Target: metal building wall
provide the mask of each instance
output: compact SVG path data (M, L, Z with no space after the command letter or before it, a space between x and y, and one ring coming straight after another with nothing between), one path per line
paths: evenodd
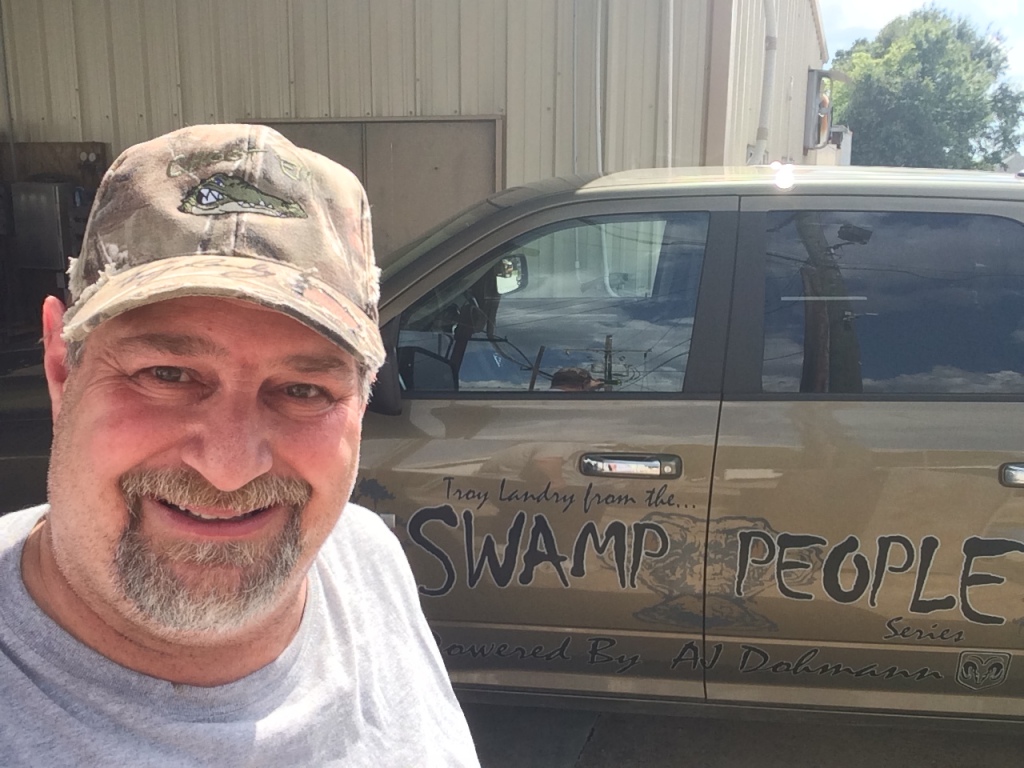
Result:
M778 48L767 149L768 160L798 163L814 162L814 156L806 157L803 152L803 131L808 69L822 67L829 57L821 28L817 0L773 0L776 8L778 31ZM765 45L765 16L763 0L732 0L734 16L729 115L726 140L725 164L746 164L748 148L756 142L762 89Z
M115 154L125 147L185 124L240 120L475 115L503 115L506 122L506 183L510 185L549 176L664 165L698 165L707 162L708 96L728 91L729 115L725 138L725 162L741 162L756 133L764 39L761 0L269 0L3 0L4 41L16 141L105 141ZM775 0L780 6L780 52L770 157L800 159L799 126L807 65L824 60L813 15L817 0ZM709 72L711 15L722 6L732 7L731 55L724 67Z

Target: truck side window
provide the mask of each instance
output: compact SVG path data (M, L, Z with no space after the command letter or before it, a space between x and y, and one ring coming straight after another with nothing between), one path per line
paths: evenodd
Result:
M780 393L986 394L1024 394L1024 225L995 215L901 212L775 211L768 214L762 391Z
M529 233L496 250L469 269L431 290L403 314L398 343L399 375L405 392L567 392L680 392L682 388L710 217L703 211L650 216L613 216L572 220Z

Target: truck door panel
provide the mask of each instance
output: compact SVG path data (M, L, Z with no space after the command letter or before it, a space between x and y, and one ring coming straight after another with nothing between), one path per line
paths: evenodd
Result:
M708 502L720 395L690 391L721 380L727 301L731 277L736 201L732 198L685 205L672 201L656 213L592 216L576 205L559 221L534 227L527 221L443 282L425 285L396 323L404 391L401 416L367 415L356 501L393 516L444 658L456 685L703 699L703 588Z
M1024 532L1021 490L1000 484L1000 467L1024 456L1018 425L1024 391L1020 329L1024 327L1024 263L1018 252L1024 230L1015 207L987 201L939 201L851 197L812 199L793 197L744 199L741 242L730 346L709 529L742 523L728 545L730 568L708 577L708 599L742 606L745 622L708 624L708 646L721 649L721 662L708 673L708 700L999 715L1018 713L1024 677L1010 662L1024 650Z

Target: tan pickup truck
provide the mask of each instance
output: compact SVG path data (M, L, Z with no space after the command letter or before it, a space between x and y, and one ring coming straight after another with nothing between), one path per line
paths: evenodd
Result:
M414 568L427 613L455 684L465 696L520 701L578 698L585 706L749 706L1024 721L1024 180L1005 174L776 167L720 172L634 171L596 179L550 182L501 192L400 252L385 273L381 318L390 354L365 425L360 478L353 498L391 520Z

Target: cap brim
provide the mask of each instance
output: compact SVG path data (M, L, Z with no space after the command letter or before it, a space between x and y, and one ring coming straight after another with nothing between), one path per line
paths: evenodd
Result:
M81 341L102 322L135 308L169 299L190 296L209 296L249 301L290 316L343 347L373 370L382 366L385 356L378 326L361 308L326 284L312 272L299 270L284 263L250 257L191 254L165 258L112 274L104 273L65 314L63 337L69 341Z

